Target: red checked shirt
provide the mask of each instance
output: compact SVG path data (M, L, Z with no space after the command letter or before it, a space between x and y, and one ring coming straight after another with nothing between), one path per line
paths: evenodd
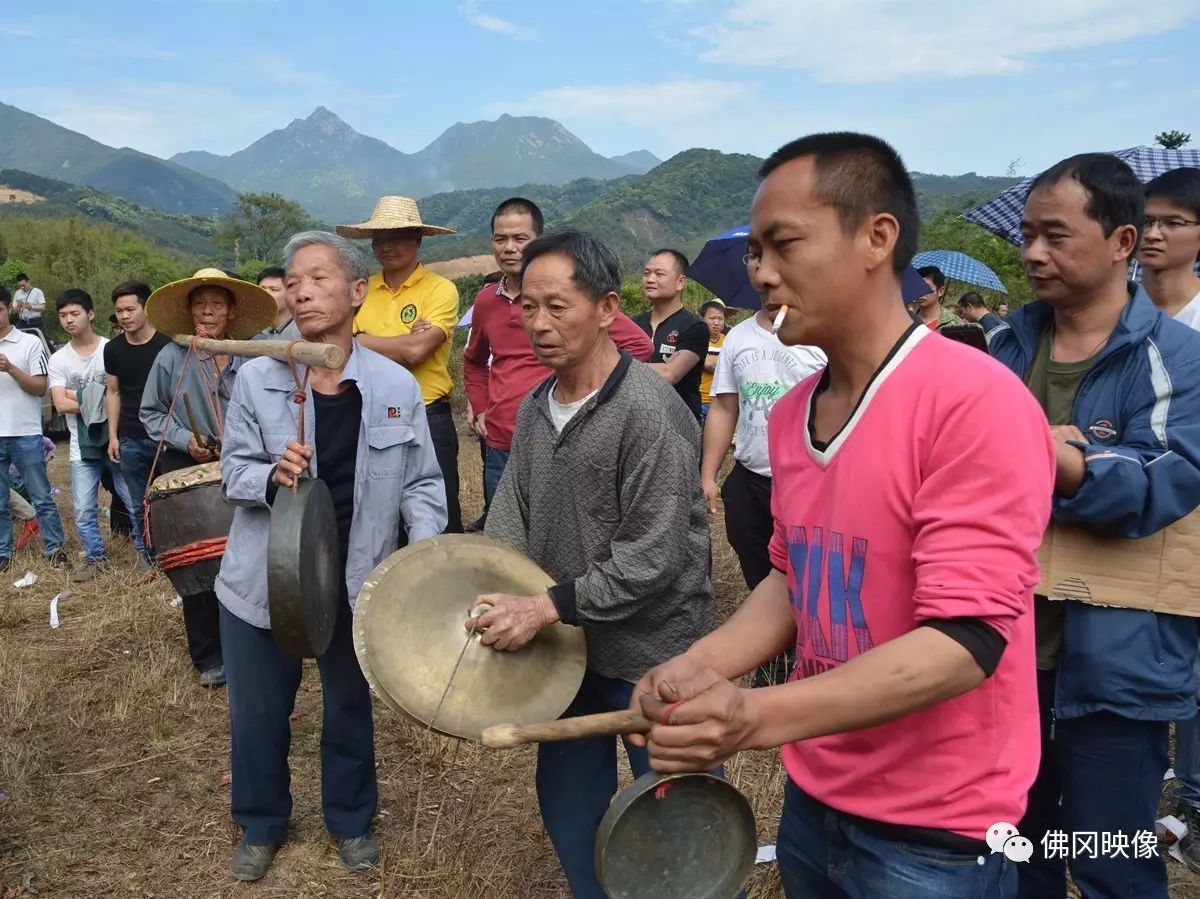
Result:
M510 451L519 406L527 394L553 372L537 360L523 325L520 295L509 295L502 281L485 286L478 294L473 307L470 336L464 354L464 377L469 401L474 411L485 413L488 447L503 451ZM608 332L618 347L644 363L654 349L650 340L624 313L619 312Z

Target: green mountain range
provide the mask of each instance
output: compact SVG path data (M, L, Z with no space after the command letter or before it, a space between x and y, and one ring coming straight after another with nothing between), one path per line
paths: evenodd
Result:
M126 199L97 189L39 176L13 169L0 169L0 210L5 215L47 218L78 216L128 229L137 233L155 245L195 255L211 255L213 251L211 240L217 222L210 217L191 215L172 215L153 208L141 206ZM14 198L31 194L35 202L13 202Z
M645 150L610 159L594 152L581 140L557 122L545 118L500 116L497 120L454 124L418 153L406 154L375 138L360 134L335 114L321 106L308 117L266 135L245 148L226 157L198 150L176 154L171 161L227 183L242 192L276 192L302 203L319 221L352 222L368 218L378 195L397 194L420 198L433 193L527 183L558 184L581 178L610 179L646 172L660 161Z
M127 148L116 149L15 107L0 103L0 168L15 169L76 184L86 185L124 197L140 205L172 213L197 214L212 216L227 213L236 198L235 192L227 185L182 166Z

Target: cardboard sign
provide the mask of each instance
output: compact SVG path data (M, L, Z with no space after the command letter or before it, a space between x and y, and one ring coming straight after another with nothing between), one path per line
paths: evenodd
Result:
M1141 609L1200 618L1200 512L1195 512L1150 537L1138 539L1101 538L1077 526L1052 522L1037 553L1043 577L1035 592L1054 598L1078 600L1096 605Z

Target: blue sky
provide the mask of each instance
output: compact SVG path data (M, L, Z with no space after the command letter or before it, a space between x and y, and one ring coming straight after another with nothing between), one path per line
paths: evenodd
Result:
M1175 128L1200 135L1200 92L1195 87L1196 48L1200 46L1200 4L1194 0L988 0L608 0L601 2L455 0L334 3L303 0L114 0L107 2L9 3L0 24L0 99L106 142L165 156L187 148L229 153L323 104L358 130L412 153L457 121L477 121L506 112L554 117L606 156L644 147L664 158L693 145L763 155L787 140L809 131L848 128L876 133L894 142L912 169L929 172L1003 174L1010 166L1027 175L1074 151L1115 149L1152 141L1155 132Z

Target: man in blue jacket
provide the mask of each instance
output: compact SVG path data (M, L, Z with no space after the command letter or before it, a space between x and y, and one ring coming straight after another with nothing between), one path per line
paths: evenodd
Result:
M303 339L337 345L346 352L341 370L311 368L301 407L293 401L297 386L289 363L267 358L253 359L239 369L228 408L221 460L224 494L236 508L216 587L228 690L231 737L231 813L244 832L230 865L237 880L254 881L264 876L286 835L292 808L289 768L290 719L301 678L301 661L280 652L271 635L268 601L267 558L272 502L308 471L328 485L336 516L336 539L343 576L335 630L329 648L317 659L324 711L321 741L322 805L327 830L338 840L341 863L351 871L376 867L380 854L370 826L378 803L370 690L356 660L351 633L352 610L363 583L373 568L397 548L402 533L412 543L441 533L447 522L446 494L418 384L407 370L352 340L353 317L365 294L368 270L359 250L347 240L331 233L311 231L294 235L284 249L287 301ZM298 442L299 415L304 415L306 443Z
M1100 535L1136 538L1152 535L1200 506L1200 335L1161 314L1141 289L1132 290L1126 280L1128 263L1138 246L1144 213L1142 187L1128 165L1107 154L1082 154L1059 163L1036 178L1024 208L1022 262L1038 299L1013 313L992 338L990 352L1024 379L1045 409L1057 441L1058 460L1053 518L1085 526ZM1067 857L1073 879L1085 897L1167 897L1166 870L1151 834L1168 758L1169 721L1195 713L1193 666L1197 650L1195 620L1185 617L1038 597L1037 611L1039 688L1043 719L1043 760L1020 832L1034 843L1034 858L1021 869L1021 896L1065 896ZM1075 852L1071 834L1106 834L1107 851ZM1054 851L1054 837L1043 843L1046 831L1066 833L1066 852Z

